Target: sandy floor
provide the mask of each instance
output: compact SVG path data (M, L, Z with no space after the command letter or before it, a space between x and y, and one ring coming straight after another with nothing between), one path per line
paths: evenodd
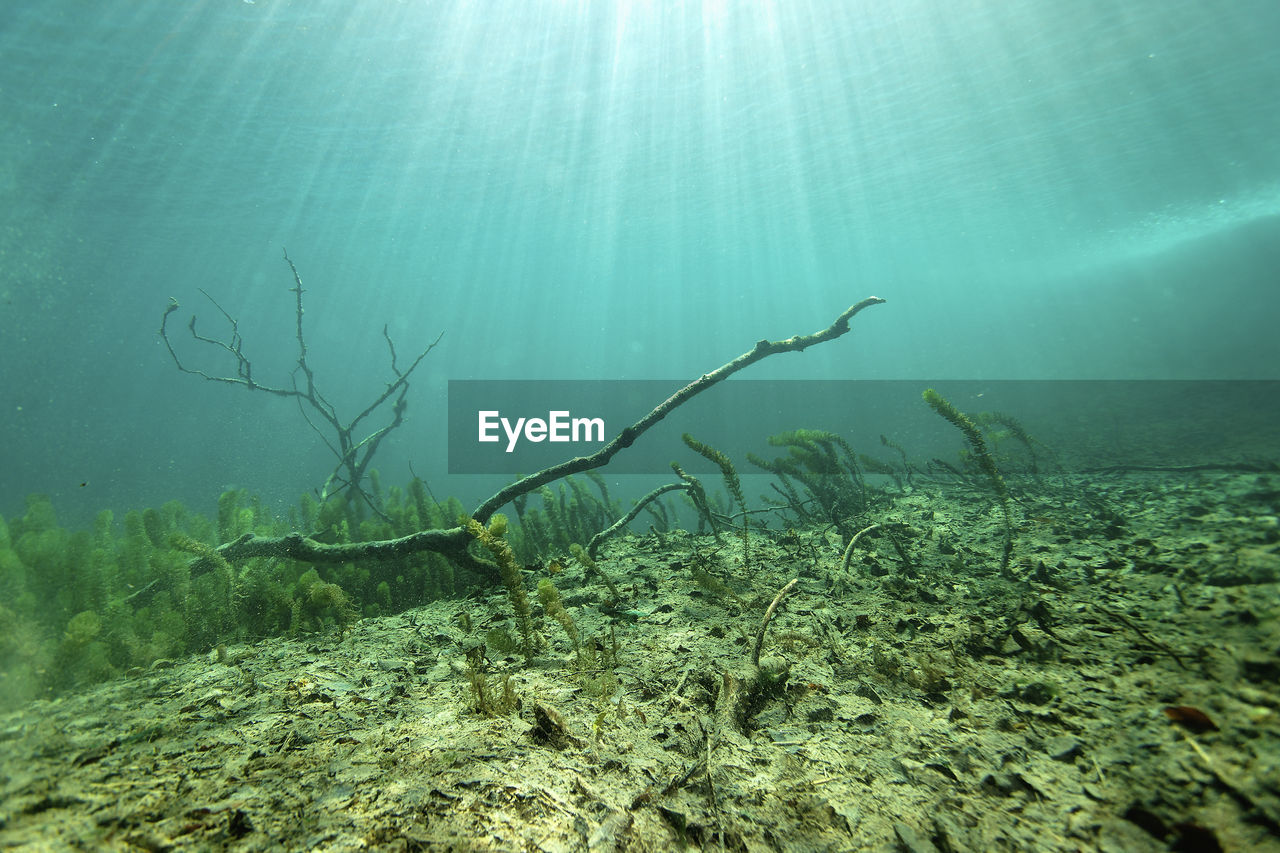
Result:
M604 546L599 563L619 584L627 600L609 609L605 589L571 567L553 578L583 642L576 654L563 627L541 613L534 658L504 650L514 629L505 595L447 603L359 623L344 636L275 639L178 662L0 717L0 847L21 849L614 850L786 850L1033 851L1280 850L1280 481L1252 473L1146 473L1014 482L1016 538L1011 578L998 573L1002 520L988 493L963 486L925 485L876 509L846 571L834 535L817 529L750 537L745 564L741 538L635 536ZM766 605L791 578L800 579L769 625L759 667L750 660Z

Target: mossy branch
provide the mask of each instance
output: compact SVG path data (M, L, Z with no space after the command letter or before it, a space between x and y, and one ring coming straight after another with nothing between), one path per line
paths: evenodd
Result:
M758 666L768 626L772 618L784 597L789 594L798 582L799 578L794 578L781 588L768 607L760 625L751 658L752 666Z
M789 674L789 666L784 658L771 658L762 663L761 654L768 625L783 599L795 588L799 579L795 577L779 590L766 611L759 628L748 667L732 666L722 672L721 688L715 704L715 718L720 735L731 740L738 740L745 733L752 716L767 700L784 692Z

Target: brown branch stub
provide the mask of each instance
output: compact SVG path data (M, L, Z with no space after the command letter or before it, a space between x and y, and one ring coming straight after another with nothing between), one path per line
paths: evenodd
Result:
M799 578L795 578L785 585L776 595L767 609L758 632L751 660L753 666L759 666L759 661L768 625L784 597L797 585Z

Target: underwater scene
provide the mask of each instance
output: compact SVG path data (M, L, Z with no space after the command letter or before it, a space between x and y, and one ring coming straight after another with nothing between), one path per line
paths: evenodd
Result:
M50 0L0 12L0 850L233 851L1280 851L1280 108L1280 3L786 0L374 0L147 0L109 5Z

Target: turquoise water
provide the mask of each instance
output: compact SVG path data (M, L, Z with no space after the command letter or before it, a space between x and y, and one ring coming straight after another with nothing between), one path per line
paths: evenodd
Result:
M413 383L409 423L380 454L385 468L429 475L442 464L444 382L451 378L693 377L760 340L817 330L865 295L888 298L840 341L753 367L752 378L1276 378L1280 241L1280 6L1273 2L770 2L146 2L98 4L51 0L0 11L0 358L4 359L3 514L17 512L26 491L52 492L59 506L148 506L174 496L206 501L227 483L292 496L324 479L328 453L289 403L177 373L155 332L171 295L213 335L221 319L200 288L236 317L258 380L286 386L296 351L286 245L305 281L311 359L329 399L351 415L388 379L384 322L403 361L445 331ZM207 352L203 367L229 372Z

